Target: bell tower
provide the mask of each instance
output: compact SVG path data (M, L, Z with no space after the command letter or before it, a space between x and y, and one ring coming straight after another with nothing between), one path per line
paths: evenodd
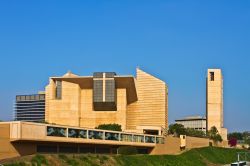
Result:
M227 140L227 131L224 127L223 102L223 78L221 69L208 69L207 76L207 83L206 90L207 88L206 98L206 106L207 126L207 130L209 130L214 126L216 127L223 140Z

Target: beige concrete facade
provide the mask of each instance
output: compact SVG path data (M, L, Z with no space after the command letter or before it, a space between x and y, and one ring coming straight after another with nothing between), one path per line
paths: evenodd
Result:
M167 154L177 154L181 152L185 148L189 149L208 146L210 140L203 138L187 137L182 135L181 137L165 136L167 137L153 135L143 134L124 132L119 132L86 128L81 128L73 127L76 129L90 131L99 131L105 134L110 132L119 134L119 140L108 140L104 137L101 139L94 139L89 137L89 133L86 138L74 137L69 137L69 129L72 129L72 126L58 125L46 124L27 122L13 121L15 122L0 122L0 161L4 159L34 154L42 152L38 150L41 147L56 147L57 150L52 153L63 153L60 150L61 147L76 147L78 150L74 153L81 153L80 149L90 149L94 147L105 147L111 149L116 149L120 146L133 146L139 149L143 148L148 150L148 154L154 155ZM59 136L55 136L49 135L48 127L63 128L66 132L64 137ZM131 135L132 140L123 139L121 136L122 134ZM147 142L145 137L150 137L154 138L155 142ZM139 135L145 139L136 139ZM114 153L111 150L110 153Z
M168 90L165 82L137 68L136 87L138 98L138 100L127 107L127 123L126 128L129 129L136 129L136 126L159 126L165 128L169 127L168 126Z
M219 134L221 135L223 140L227 140L227 130L228 129L224 128L224 123L223 116L224 118L223 111L223 78L221 69L208 69L207 76L207 112L206 110L207 118L207 130L210 130L212 126L215 126L218 130Z
M116 97L117 111L95 111L93 108L93 76L88 76L84 77L75 75L70 72L62 77L50 77L49 83L46 87L46 98L45 121L50 123L73 126L94 128L101 124L105 124L116 123L121 125L123 131L132 131L137 132L137 127L139 132L143 132L139 126L147 126L149 130L161 127L166 128L168 125L167 117L168 109L168 91L166 83L155 77L137 68L136 73L136 79L132 76L115 76L116 89L117 99ZM56 83L59 80L62 84L62 95L61 99L56 99L55 95Z
M12 130L12 129L16 131L18 130L18 127L14 125L14 127L10 124L12 123L7 123L1 122L0 125L0 148L0 160L10 158L21 156L28 155L36 153L36 145L31 142L25 142L21 144L19 143L12 143L11 140L11 136L16 137L19 135L17 134L13 135ZM17 124L16 122L15 124Z
M125 132L121 132L102 130L86 128L73 128L79 130L85 130L89 133L89 131L97 131L103 133L103 137L100 139L89 138L89 134L87 134L87 138L71 137L68 135L68 131L73 127L71 126L46 124L27 122L13 121L15 122L0 122L0 156L0 160L15 157L33 154L37 153L38 151L37 149L39 145L54 146L76 146L83 147L87 145L86 149L92 146L105 146L110 148L114 147L125 146L133 146L139 148L145 148L150 150L154 148L158 144L162 144L163 140L163 136L161 136L142 134ZM53 136L49 135L48 127L62 128L66 131L65 136ZM111 132L119 135L119 140L107 140L104 133L111 133ZM123 139L120 135L130 135L132 140ZM146 137L151 137L155 141L151 142L146 141ZM143 137L143 140L135 138L139 136ZM161 138L161 141L156 142Z

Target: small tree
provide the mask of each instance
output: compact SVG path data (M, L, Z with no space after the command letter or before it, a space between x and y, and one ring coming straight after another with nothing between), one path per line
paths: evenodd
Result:
M220 134L216 134L215 139L213 139L217 142L222 142L223 140Z
M211 140L213 140L214 143L221 142L222 142L222 138L220 134L218 132L217 128L214 126L212 127L211 128L208 132L208 135Z
M250 146L250 139L246 139L245 142L247 144Z
M228 144L232 147L236 146L237 142L237 139L235 138L230 138Z
M117 124L113 123L115 124L101 124L95 128L98 129L107 130L116 131L122 131L121 126L122 125Z
M186 134L186 130L182 124L178 124L177 123L169 125L169 128L168 133L171 134L176 135L174 136L185 135Z

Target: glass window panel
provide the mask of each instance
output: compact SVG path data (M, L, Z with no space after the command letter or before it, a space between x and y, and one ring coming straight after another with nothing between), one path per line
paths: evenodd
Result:
M153 136L145 136L145 142L148 143L155 143L155 137Z
M130 134L121 134L121 141L132 142L132 135Z
M90 130L88 131L89 139L103 139L103 132L102 131L98 131Z
M62 82L60 81L56 81L56 99L61 99L62 95L61 97L62 93Z
M134 135L133 138L133 142L144 142L144 136L138 135Z
M79 130L79 138L87 138L87 130Z
M47 136L53 136L62 137L66 137L66 128L54 127L47 126Z
M106 132L105 133L105 140L112 140L119 141L119 134L118 133Z
M164 144L164 138L162 137L156 137L156 143L159 144Z
M77 129L70 129L72 128L68 129L68 137L74 138L78 138L79 136L79 130Z

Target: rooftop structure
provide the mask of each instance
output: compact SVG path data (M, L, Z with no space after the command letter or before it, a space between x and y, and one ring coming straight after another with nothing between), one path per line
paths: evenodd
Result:
M200 130L206 132L206 118L201 116L189 116L187 117L183 117L185 118L175 120L176 123L181 124L186 128L191 128L196 130Z

